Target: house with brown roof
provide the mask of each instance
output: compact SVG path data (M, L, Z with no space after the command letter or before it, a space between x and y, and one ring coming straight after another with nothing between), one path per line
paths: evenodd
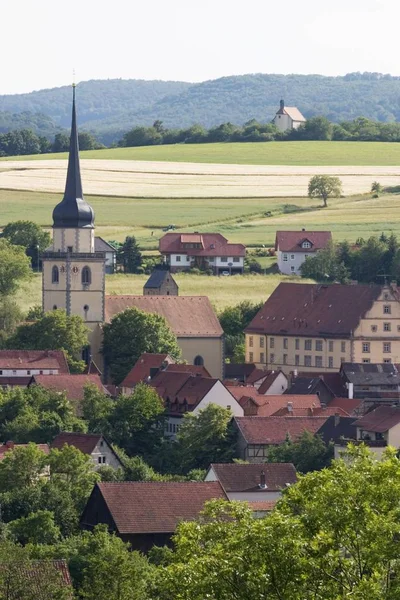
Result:
M281 273L291 275L296 275L300 274L300 268L307 258L315 256L316 252L327 247L332 240L332 236L330 231L307 231L303 229L300 231L276 231L275 249L277 258L278 269Z
M51 598L62 598L65 600L72 600L74 597L72 582L67 562L63 559L51 560L37 560L21 561L20 563L12 562L3 562L1 566L0 591L0 597L9 600L21 600L21 598L28 598L27 592L29 591L29 598L33 598L36 600L48 600Z
M38 375L32 376L28 388L32 385L37 385L61 394L65 393L67 398L75 407L77 414L80 415L80 404L84 397L85 386L93 385L102 393L109 395L109 393L101 381L100 376L95 374L91 375L87 374L69 374L67 375Z
M219 482L124 482L120 483L98 483L93 490L81 517L80 524L82 528L92 530L98 523L105 523L109 529L125 541L130 543L133 549L147 552L154 546L171 545L171 538L180 522L194 520L198 518L206 502L213 499L222 499L227 500L227 496Z
M129 308L134 307L149 313L154 313L163 316L176 336L181 349L183 359L196 366L205 366L208 372L214 377L223 378L224 342L224 335L221 326L208 297L204 296L137 296L124 295L120 296L105 296L105 322L110 322L114 316Z
M269 449L273 446L283 444L289 437L293 442L300 438L305 431L315 434L327 419L327 417L279 417L273 416L267 417L252 416L248 417L238 417L234 419L238 434L237 449L240 458L251 463L263 463L267 460Z
M214 404L230 410L234 416L243 416L244 412L242 407L229 390L220 380L186 372L178 372L166 370L160 372L148 382L163 400L167 413L165 428L165 435L174 437L178 430L183 416L188 412L196 414L210 404Z
M206 377L212 377L204 366L200 366L184 364L176 364L175 360L167 354L147 353L143 353L122 382L120 386L123 394L130 394L138 383L147 383L157 375L161 371L186 373L194 375L200 375Z
M168 265L159 265L154 268L143 288L143 295L179 295L179 288L168 267Z
M73 446L85 454L90 456L93 462L94 470L102 466L109 466L116 469L124 466L109 442L102 434L96 434L72 432L61 432L56 436L51 445L52 448L60 450L66 445Z
M212 463L209 468L204 481L219 481L225 492L230 500L253 502L275 501L281 497L283 490L297 481L296 469L292 463L267 463L261 466L258 464L244 464L230 463L220 464Z
M267 396L259 393L256 389L250 386L228 386L229 391L238 401L244 411L244 416L273 416L277 411L285 409L289 414L295 410L300 409L304 410L317 409L321 407L320 401L318 395L310 395L306 396L298 395L271 395Z
M0 350L0 387L4 388L11 387L27 387L32 375L48 375L69 374L69 369L65 355L62 351L48 350Z
M195 267L204 270L211 269L216 276L222 273L230 274L242 273L244 268L244 259L246 255L246 248L243 244L229 243L225 237L218 233L181 233L171 232L164 235L159 241L159 251L165 259L170 268L171 272L187 271Z
M285 131L294 129L298 129L300 126L306 122L305 118L302 114L297 107L289 106L285 106L284 100L282 98L280 101L280 107L272 121L275 125L280 131Z
M338 372L342 363L385 363L396 362L396 357L400 356L400 314L400 297L396 285L343 285L339 284L323 285L285 282L279 284L246 329L246 362L256 363L259 368L273 369L280 368L286 373L300 368L304 372Z
M400 448L400 406L378 406L378 407L364 415L360 419L356 420L354 424L357 430L357 440L362 440L366 442L381 442L384 446L389 445L395 447L396 449Z

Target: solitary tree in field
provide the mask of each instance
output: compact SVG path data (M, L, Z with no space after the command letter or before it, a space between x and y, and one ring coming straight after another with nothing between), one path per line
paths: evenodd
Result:
M327 202L328 198L333 197L340 197L342 190L342 185L341 181L338 177L334 177L325 175L316 175L310 179L308 187L308 196L311 198L321 198L324 203L324 207L327 207Z

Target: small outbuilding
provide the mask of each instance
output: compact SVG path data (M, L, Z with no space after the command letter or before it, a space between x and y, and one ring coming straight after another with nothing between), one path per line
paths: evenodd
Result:
M152 272L143 289L143 295L153 295L178 296L179 292L179 287L168 268L160 266L155 268Z

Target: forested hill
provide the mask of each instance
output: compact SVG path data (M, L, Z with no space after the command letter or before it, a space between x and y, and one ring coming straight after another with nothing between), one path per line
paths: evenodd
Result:
M178 128L187 127L195 123L210 127L228 121L240 125L253 118L265 123L272 119L279 105L279 101L282 96L287 105L296 105L306 117L325 115L330 121L337 122L362 116L381 121L400 120L400 78L374 73L354 73L339 77L327 77L319 75L272 75L260 74L226 77L197 84L174 82L127 80L96 80L80 83L77 87L80 126L92 131L107 144L122 138L122 134L136 125L149 125L156 120L162 120L167 127ZM57 126L65 127L69 125L71 96L70 86L17 95L0 96L0 111L42 113L52 118Z

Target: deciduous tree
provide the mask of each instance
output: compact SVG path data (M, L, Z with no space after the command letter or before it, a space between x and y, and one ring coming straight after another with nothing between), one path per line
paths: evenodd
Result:
M325 207L327 207L328 198L333 197L340 197L342 190L342 185L341 181L338 177L334 177L325 175L316 175L311 178L308 187L308 196L311 198L321 198L323 201Z
M8 296L14 294L22 282L27 280L31 277L30 260L26 255L23 247L14 245L5 239L0 239L0 296Z

